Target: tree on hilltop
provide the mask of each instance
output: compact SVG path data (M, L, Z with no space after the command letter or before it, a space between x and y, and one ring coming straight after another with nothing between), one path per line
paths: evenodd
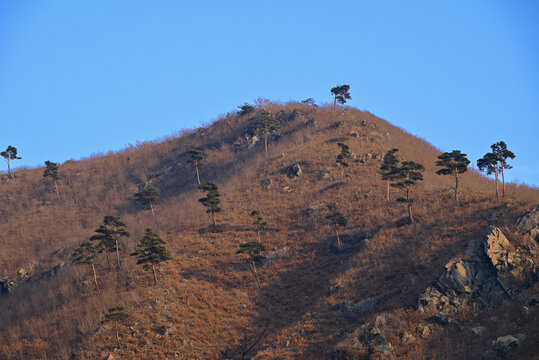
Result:
M495 153L490 152L487 153L481 158L477 160L477 166L480 171L485 173L486 175L490 175L495 174L496 192L497 199L499 199L498 180L498 173L499 167L498 168L499 158Z
M151 269L153 272L154 284L157 284L156 267L162 262L173 259L170 253L165 246L166 242L160 238L157 234L152 232L151 228L146 228L144 237L142 238L137 246L138 249L130 255L137 257L137 264L144 264L144 269L147 270Z
M60 177L59 173L58 164L47 160L46 162L45 160L45 167L46 165L43 175L43 177L50 177L53 181L55 191L58 199L60 199L58 190L57 185L57 181Z
M98 246L99 251L106 253L109 264L110 266L110 261L108 257L108 253L116 251L116 253L118 268L121 267L119 255L119 240L123 237L128 237L130 236L129 232L125 229L126 225L120 218L119 216L111 215L107 215L104 217L103 224L99 228L95 230L96 234L90 237L90 241L99 241Z
M390 203L390 182L396 179L398 166L400 161L396 154L400 150L396 148L393 148L384 155L382 164L380 167L380 172L382 179L386 181L387 185L386 195L388 206Z
M452 176L455 180L455 193L454 198L458 205L458 192L459 176L467 171L470 162L467 158L467 154L461 153L461 150L454 150L451 152L445 152L438 156L438 161L436 162L436 166L444 167L436 172L436 174L441 175L448 175Z
M301 101L302 104L308 106L314 106L315 104L315 100L312 98L308 98L306 99Z
M344 179L344 168L349 166L349 164L346 160L350 155L349 146L341 142L336 143L341 149L341 153L338 154L336 159L336 163L341 169L341 183Z
M153 217L155 220L155 215L154 211L153 204L159 202L160 198L159 196L160 192L158 188L148 184L148 185L144 186L141 190L134 194L134 199L142 205L150 209Z
M402 197L397 199L398 202L407 203L408 211L408 217L411 224L413 222L412 207L413 200L410 198L411 192L411 187L417 184L418 182L423 180L422 172L424 171L424 166L420 164L413 161L403 161L399 167L395 171L395 176L393 180L396 182L391 183L391 186L395 187L401 190L406 193L406 198Z
M9 145L4 152L0 152L0 155L6 159L8 166L8 176L11 177L11 172L10 167L12 159L13 160L20 159L22 158L18 156L17 151L18 153L17 148L13 147L14 146Z
M351 96L349 92L350 88L350 85L339 85L341 86L332 87L331 92L334 96L334 105L333 107L335 108L337 102L342 105L346 103L347 101L351 99Z
M216 230L216 224L214 214L224 210L220 207L220 195L218 187L215 183L211 182L207 182L199 186L199 190L200 189L207 192L206 196L198 200L206 209L206 213L210 213L212 221L213 227L214 232Z
M73 261L76 264L87 264L91 265L92 269L94 282L97 289L99 289L95 267L94 262L96 258L98 253L98 248L88 241L84 241L80 247L76 249L72 255Z
M247 261L250 267L254 274L256 281L258 289L260 289L260 283L256 267L256 263L266 257L261 252L265 251L265 247L262 243L255 241L248 241L239 245L240 249L236 251L236 254L242 254L244 253L248 255Z
M241 105L237 107L241 110L237 113L241 116L247 115L256 111L256 107L253 105L246 102L242 105Z
M507 159L513 159L516 157L514 153L507 149L507 145L504 141L500 141L492 145L491 144L492 153L496 154L498 158L498 165L499 171L502 176L502 197L505 198L505 186L504 169L510 169L513 167L507 163Z
M199 185L201 184L200 180L199 169L201 169L205 166L204 161L205 157L203 152L201 150L195 149L191 149L190 151L189 149L190 158L188 161L194 168L196 171L197 180Z
M258 113L255 119L255 127L256 131L264 135L265 149L266 158L268 154L268 135L275 132L280 129L280 124L278 120L276 120L272 113L265 109L261 109Z
M339 229L341 227L346 227L348 221L344 215L340 212L337 209L337 204L335 203L331 203L327 205L329 211L331 212L326 218L330 220L331 224L334 228L336 234L337 240L337 245L340 246L340 242Z

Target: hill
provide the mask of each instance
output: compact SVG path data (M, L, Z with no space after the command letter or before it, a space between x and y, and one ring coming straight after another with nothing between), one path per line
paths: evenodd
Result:
M533 358L538 316L532 305L522 309L537 293L536 275L496 306L476 308L466 303L449 320L437 321L432 310L418 311L418 297L442 275L451 260L465 254L471 240L481 241L490 225L500 229L517 252L537 265L537 251L516 225L517 219L539 202L539 189L508 184L504 201L496 201L493 182L472 170L462 176L460 206L453 201L452 178L436 175L438 149L364 110L309 106L293 103L265 105L280 123L280 130L270 136L267 157L264 150L264 139L254 131L257 112L227 114L204 128L182 131L178 136L132 146L119 152L60 164L59 199L49 178L43 178L43 168L21 169L1 178L0 193L4 199L0 220L0 268L3 274L0 323L0 359L103 359L164 359L377 358L479 358L492 355L491 340L524 331L527 338L506 356ZM107 215L120 215L131 235L120 242L121 269L100 255L95 262L99 290L94 285L91 266L73 264L71 254L81 243L89 239ZM398 189L392 189L390 205L386 201L386 184L378 175L382 157L389 149L398 148L399 157L425 165L424 180L412 189L415 222L407 223L405 206L396 202ZM148 227L165 239L173 259L158 267L157 282L130 255ZM200 171L201 182L212 181L218 185L223 212L215 213L216 228L198 200L206 194L199 190L189 151L195 148L205 152L205 166ZM259 286L244 254L237 254L240 242L259 241L265 245L265 260L256 263ZM161 201L154 204L155 215L134 200L134 193L149 185L159 188ZM349 220L337 243L335 232L327 218L331 202ZM334 162L341 150L338 143L347 143L351 153L344 171ZM256 209L267 223L267 228L257 234L252 213ZM110 309L117 306L124 307L122 319L112 321ZM484 326L480 335L472 335L470 328Z

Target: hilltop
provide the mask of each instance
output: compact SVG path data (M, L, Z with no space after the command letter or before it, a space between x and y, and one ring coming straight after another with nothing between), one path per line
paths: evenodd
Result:
M537 340L537 311L532 299L537 293L537 246L516 224L518 219L539 202L539 189L508 183L505 200L496 200L493 181L471 169L461 177L459 206L453 200L453 179L435 174L439 149L368 112L347 107L315 106L292 102L287 104L267 103L264 108L277 118L281 128L270 136L266 157L263 137L252 131L258 112L227 114L206 127L182 131L178 136L132 146L121 151L78 161L67 161L59 166L58 199L50 179L43 178L43 168L18 170L0 179L0 194L4 198L0 220L0 269L4 278L0 320L0 358L13 359L55 358L61 359L155 359L261 359L446 358L497 356L491 342L504 335L526 334L505 357L532 358ZM483 241L491 226L497 228L507 239L502 252L514 267L523 258L535 267L522 269L522 283L498 303L479 308L469 298L448 315L445 306L436 311L432 295L420 312L419 299L447 271L445 264L475 262L473 255L483 256ZM131 235L121 241L121 269L108 264L102 255L96 261L99 289L94 288L90 266L73 264L71 254L81 243L89 239L107 215L120 215ZM424 180L412 189L415 223L407 223L405 206L396 202L397 189L391 190L391 203L386 203L386 185L378 172L385 152L398 147L399 157L425 165ZM163 237L173 258L159 267L157 283L130 255L148 227ZM218 184L223 212L215 213L216 228L198 200L206 194L198 189L196 173L189 161L191 148L204 152L205 166L199 170L202 182L211 181ZM259 286L244 255L236 254L240 243L257 240L264 244L266 259L257 263ZM149 185L160 189L160 202L154 204L154 213L134 201L134 194ZM331 203L348 219L338 242L328 218ZM337 143L346 143L350 148L349 166L341 170L334 160L341 151ZM118 321L107 319L110 307L123 306L126 317ZM268 227L257 234L251 214L257 209ZM478 326L484 327L478 335L471 331Z

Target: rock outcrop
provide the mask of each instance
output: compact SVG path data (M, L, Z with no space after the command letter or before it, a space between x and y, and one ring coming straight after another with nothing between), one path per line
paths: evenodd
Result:
M470 243L465 255L451 259L445 266L445 270L437 280L420 295L418 308L421 312L434 311L436 319L443 323L451 322L464 307L469 307L475 312L485 307L497 307L505 300L517 296L523 288L537 280L538 267L535 261L537 254L537 245L530 241L526 246L515 246L504 236L500 229L491 226L482 241Z
M528 212L518 219L516 224L519 231L524 234L528 234L537 242L539 242L539 204L533 208L528 211Z

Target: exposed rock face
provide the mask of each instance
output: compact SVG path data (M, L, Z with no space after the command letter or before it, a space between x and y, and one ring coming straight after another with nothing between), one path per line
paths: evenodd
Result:
M497 307L505 300L513 297L519 294L522 288L529 285L536 280L537 265L535 261L537 254L537 246L531 242L523 247L517 247L510 243L500 230L495 227L490 227L482 241L478 243L471 241L465 255L450 260L441 276L419 296L419 311L435 310L437 319L443 322L450 322L464 306L470 307L473 311L477 311L484 307Z
M521 233L528 234L539 243L539 204L533 208L529 210L526 214L519 218L516 224L518 229Z
M287 172L289 177L291 178L296 177L300 177L303 175L303 171L298 163L296 163L289 167L288 172Z

